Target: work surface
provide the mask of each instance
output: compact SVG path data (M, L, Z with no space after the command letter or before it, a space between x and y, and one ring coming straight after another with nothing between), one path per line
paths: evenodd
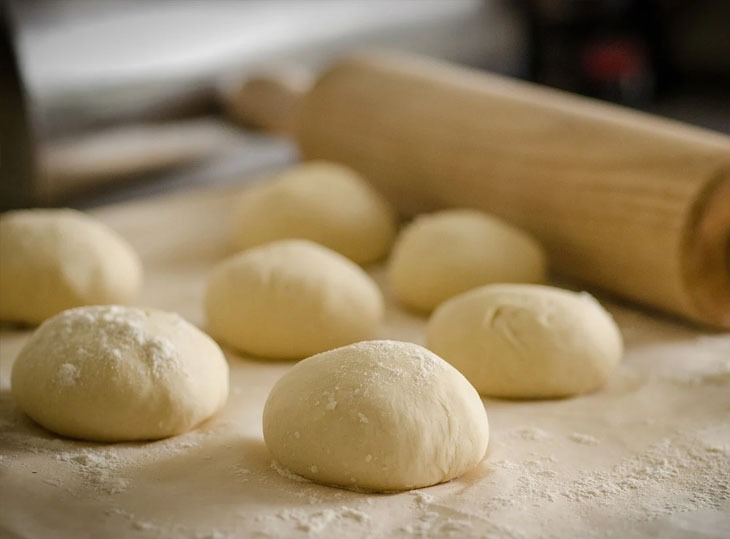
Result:
M601 391L572 399L530 402L485 400L492 430L488 456L479 468L450 483L398 494L380 495L358 493L317 485L292 475L272 461L263 442L260 417L269 389L292 364L257 361L227 352L231 373L231 392L227 406L217 417L184 436L148 443L100 444L63 440L33 424L15 406L8 388L12 362L30 332L4 328L0 334L0 537L182 537L220 539L231 537L453 537L513 538L544 537L730 537L730 333L712 333L608 302L599 297L616 318L628 347L624 362ZM188 193L96 210L95 215L126 237L141 255L147 275L140 304L176 311L204 329L202 298L208 271L228 253L227 230L231 189ZM383 337L423 343L424 319L401 311L390 302ZM382 267L371 272L383 286Z

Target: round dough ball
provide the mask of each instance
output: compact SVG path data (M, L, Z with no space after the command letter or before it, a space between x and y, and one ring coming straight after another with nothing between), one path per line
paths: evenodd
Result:
M389 250L396 233L396 222L394 213L384 199L366 181L353 171L339 164L315 161L303 164L288 170L268 181L247 189L240 198L235 219L234 245L241 250L276 240L293 238L306 239L319 243L361 264L373 262L383 257Z
M403 230L396 240L388 268L389 283L396 297L405 305L418 310L429 312L451 297L481 285L500 282L515 282L534 283L543 282L546 277L546 257L540 245L527 233L488 214L476 210L457 209L443 211L418 217Z
M551 398L564 397L591 391L601 387L622 358L623 346L621 334L610 314L590 295L539 285L502 284L485 286L465 293L442 304L432 315L427 326L427 346L460 370L482 395L509 398Z
M0 321L36 324L66 309L83 305L121 303L132 303L140 290L142 279L142 266L137 255L123 238L101 223L77 211L68 209L33 209L7 212L0 217Z
M279 380L269 394L263 413L264 441L277 462L298 474L317 482L349 488L376 491L399 491L429 486L456 478L477 465L485 456L489 435L487 415L478 393L459 372L433 353L413 343L390 341L366 341L318 354L297 364Z
M228 392L228 365L220 349L213 340L177 315L161 311L109 305L81 307L65 311L44 322L34 333L15 361L11 376L12 393L20 408L43 427L61 435L88 440L111 442L156 439L184 433L223 408Z
M384 317L384 303L379 288L364 270L346 258L320 245L304 240L281 240L240 253L219 264L210 276L205 300L208 323L211 334L240 351L260 357L276 359L298 359L329 349L373 337Z

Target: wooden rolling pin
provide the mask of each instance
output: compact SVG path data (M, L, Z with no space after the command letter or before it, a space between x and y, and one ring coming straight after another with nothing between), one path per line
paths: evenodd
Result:
M272 117L272 130L292 132L305 159L328 159L347 163L375 183L405 215L446 207L475 207L494 213L532 232L547 247L553 271L649 306L717 327L730 329L730 137L539 86L411 56L384 53L359 56L341 61L322 75L310 88L287 81L270 81L267 110L257 111L259 125L266 125L266 116ZM267 94L265 80L252 83L256 94ZM244 109L256 109L258 104L254 94ZM287 122L281 118L280 109L292 111ZM245 87L238 104L247 100Z

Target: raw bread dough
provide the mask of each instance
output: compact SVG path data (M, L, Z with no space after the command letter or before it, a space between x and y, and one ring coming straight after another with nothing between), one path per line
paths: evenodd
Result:
M136 298L142 283L142 267L139 258L126 241L116 233L99 222L77 211L68 209L36 209L12 211L0 216L0 320L36 324L65 309L89 304L131 303Z
M395 243L388 268L389 283L396 297L405 305L415 309L429 312L447 299L477 286L500 282L516 282L533 283L544 282L546 275L546 257L540 245L527 233L488 214L476 210L464 209L453 209L420 216L402 230Z
M19 407L34 420L49 430L65 436L90 440L112 442L163 438L187 431L217 412L226 402L228 391L228 365L220 349L213 340L177 315L156 310L117 306L90 306L67 310L46 321L37 329L16 359L11 374L12 393Z
M263 415L264 441L276 460L297 474L318 482L347 488L377 491L400 491L428 486L458 477L478 464L485 456L489 435L487 415L478 393L459 372L433 353L413 343L390 341L366 341L318 354L297 364L278 381L268 396Z
M427 346L462 372L483 396L511 398L552 398L569 396L594 390L601 386L621 360L623 351L622 336L610 314L590 295L539 285L502 284L485 286L465 293L442 304L432 315L427 325Z
M356 173L345 166L329 162L315 161L296 166L267 181L246 190L238 203L235 220L234 243L238 249L245 249L275 240L291 238L307 239L321 244L361 264L373 262L383 257L390 248L396 233L396 223L394 213L383 198Z
M364 270L343 256L320 245L306 240L281 240L240 253L219 264L209 278L205 303L209 329L214 336L237 349L256 356L275 359L299 359L332 348L374 337L384 317L384 303L379 288Z

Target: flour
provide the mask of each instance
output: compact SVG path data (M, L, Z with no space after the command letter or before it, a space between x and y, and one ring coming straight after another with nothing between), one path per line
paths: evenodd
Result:
M271 469L281 476L287 479L298 482L303 483L311 483L311 481L292 472L287 469L276 461L272 460L270 464Z
M414 378L418 385L430 384L433 380L434 372L438 370L443 370L443 364L437 361L435 357L431 354L425 353L425 350L414 350L413 354L413 358L418 365Z
M130 485L130 480L119 475L122 461L116 453L108 449L81 449L77 451L67 451L55 453L52 458L58 461L71 464L76 474L83 479L86 484L100 492L111 494L117 494L125 491Z
M448 517L444 517L437 512L429 511L418 517L413 523L405 525L400 529L409 536L420 537L438 538L447 537L470 537L474 532L472 523L466 520L453 519Z
M151 366L152 373L155 378L159 378L163 376L166 371L179 368L178 353L175 347L169 339L158 336L146 338L143 343L142 348L147 361ZM183 374L189 377L189 373L185 370L182 370Z
M701 386L705 385L722 386L730 386L730 349L727 352L727 359L711 363L698 372L665 374L663 378L676 384L691 386Z
M599 444L600 440L593 436L588 434L573 432L567 437L572 441L584 445L594 446Z
M44 478L43 483L56 487L60 487L63 484L61 480L57 479L45 479Z
M552 435L544 430L536 427L520 427L515 429L511 429L506 433L508 436L517 438L528 441L539 442L543 442L551 439Z
M415 498L418 505L422 507L432 504L436 501L436 497L421 491L412 491L411 493Z
M58 369L55 380L58 385L62 387L70 387L75 385L80 373L78 367L70 363L64 363Z
M134 529L142 531L157 531L158 527L154 523L143 521L136 521L131 525Z
M162 376L164 369L179 368L178 352L172 342L166 337L148 335L144 325L149 314L144 310L117 306L102 306L104 307L76 309L67 318L61 330L65 336L64 342L75 349L75 353L91 361L108 361L113 363L122 359L124 350L136 346L141 353L140 357L149 364L153 376L158 377ZM89 358L87 350L82 347L75 336L88 333L89 327L96 328L100 345L94 357ZM186 323L181 317L171 314L170 325L179 329ZM101 320L104 324L100 325Z
M247 476L251 475L251 470L240 466L236 466L234 469L234 473L241 478L242 481L248 481L249 477Z
M194 535L195 539L226 539L232 536L222 531L218 530L214 530L209 532L199 532Z
M705 440L703 434L712 434L700 432L693 436L683 435L663 439L638 456L626 459L607 472L592 472L568 486L560 493L567 498L584 503L602 504L610 499L612 503L626 502L626 508L641 511L646 519L670 514L678 510L689 511L701 508L719 508L723 502L730 501L730 445L716 445ZM644 493L637 505L636 493Z
M71 477L80 480L83 485L101 494L113 495L123 493L134 485L130 479L122 475L123 470L136 468L161 459L165 459L200 445L201 441L213 432L200 430L176 437L149 443L102 445L54 437L41 430L13 408L15 413L5 413L6 418L0 425L0 450L4 448L9 451L7 455L0 455L0 466L6 459L9 463L25 454L34 454L61 465L58 470L66 478ZM48 478L46 484L66 489L67 480L55 478ZM0 411L7 412L11 400L6 397L0 400Z
M346 506L333 507L309 512L298 509L286 509L278 512L272 516L263 516L256 519L264 524L263 533L278 536L282 536L282 525L291 530L302 532L310 537L326 537L337 536L331 533L331 528L358 529L368 529L371 523L371 516L357 509Z
M76 385L84 369L91 368L98 370L98 365L105 364L117 370L126 350L133 357L137 356L148 365L153 377L160 378L168 369L180 369L181 365L178 360L178 352L172 342L165 337L148 335L144 326L148 313L142 309L128 308L113 306L83 307L66 311L62 323L53 326L43 325L32 339L36 342L40 341L38 336L44 332L54 348L59 348L61 355L68 358L67 362L60 364L53 381L60 389L67 389ZM171 325L175 327L185 323L178 315L171 315ZM89 340L88 335L94 335L93 339ZM183 370L184 375L189 374Z
M528 505L543 507L565 500L577 507L602 509L614 505L625 517L638 521L648 520L680 511L687 512L704 508L720 508L730 500L730 428L724 428L681 434L661 440L635 456L623 460L608 470L579 472L576 479L570 480L554 468L560 461L552 456L525 459L521 461L496 460L488 464L497 470L503 470L516 480L508 495L487 500L487 506L492 508ZM580 444L595 445L594 437L573 432L568 438ZM505 480L502 475L492 476L491 481Z

